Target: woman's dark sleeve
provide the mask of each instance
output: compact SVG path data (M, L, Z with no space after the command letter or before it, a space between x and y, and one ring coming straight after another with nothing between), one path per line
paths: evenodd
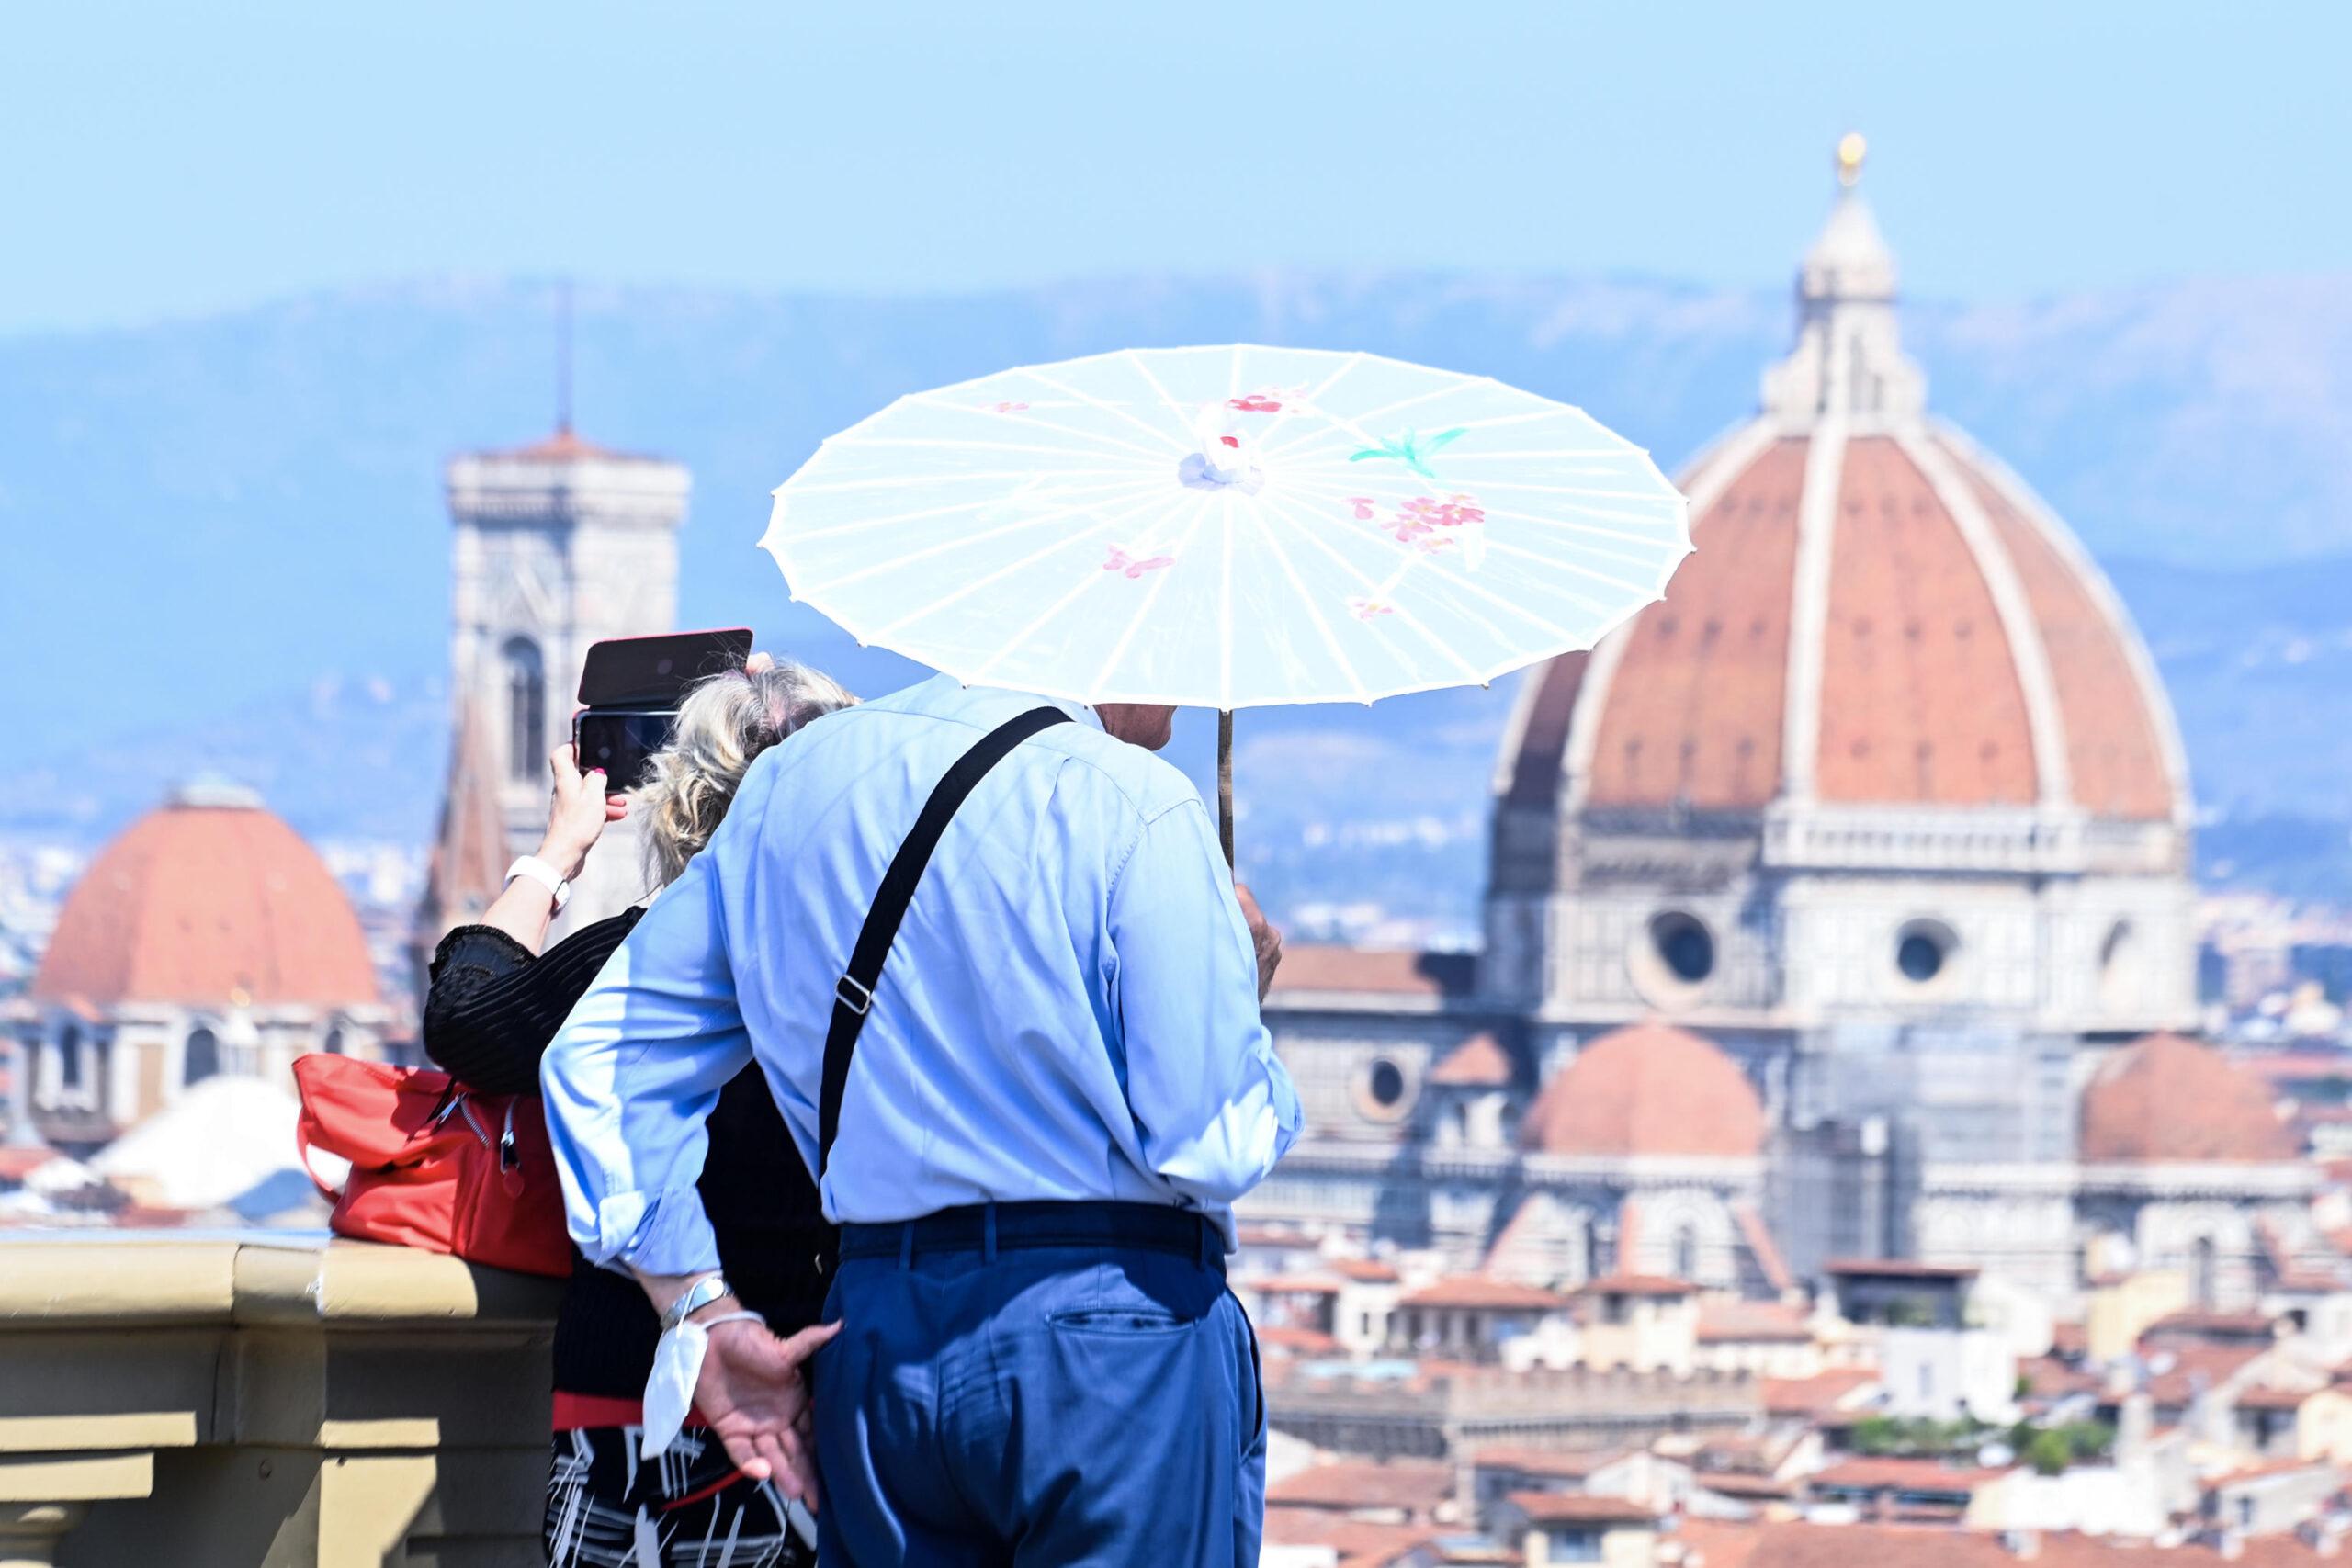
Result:
M553 1035L642 912L634 908L578 931L537 957L504 932L482 925L461 926L444 938L431 962L421 1040L428 1058L463 1084L482 1093L537 1093L540 1058Z

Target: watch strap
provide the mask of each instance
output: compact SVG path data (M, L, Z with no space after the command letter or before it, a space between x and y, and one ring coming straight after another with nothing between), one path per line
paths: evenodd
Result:
M675 1329L694 1312L732 1293L731 1289L722 1274L711 1273L696 1280L676 1298L662 1314L660 1320L661 1331L666 1334Z
M571 889L571 883L552 866L534 855L518 857L508 868L505 880L508 885L518 877L528 878L546 888L559 911L567 904Z

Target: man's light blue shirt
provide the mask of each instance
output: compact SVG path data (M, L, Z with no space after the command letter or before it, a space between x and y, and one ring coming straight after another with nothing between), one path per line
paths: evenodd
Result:
M1299 1104L1260 1018L1254 951L1205 807L1178 769L1105 733L1091 708L1056 703L1073 717L1021 744L980 783L946 829L899 931L859 1042L821 1196L835 1222L890 1222L991 1200L1119 1200L1197 1208L1231 1232L1230 1204L1265 1177L1299 1133ZM836 984L886 868L939 778L985 734L1045 700L940 678L817 721L756 760L713 840L655 900L546 1051L541 1081L572 1235L590 1258L662 1275L707 1270L720 1262L697 1192L707 1118L723 1085L756 1060L812 1170L823 1050Z

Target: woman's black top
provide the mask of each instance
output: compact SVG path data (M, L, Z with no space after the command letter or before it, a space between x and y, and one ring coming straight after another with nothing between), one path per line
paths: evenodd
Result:
M820 1320L827 1281L820 1259L833 1245L813 1183L758 1068L752 1066L726 1086L707 1123L708 1148L698 1187L729 1281L748 1306L763 1314L775 1332L786 1335ZM537 1093L540 1059L556 1031L643 912L633 908L582 929L537 957L506 933L480 924L458 927L443 939L432 961L423 1025L426 1055L460 1082L481 1093ZM633 1399L642 1396L658 1336L658 1321L641 1288L629 1276L592 1266L576 1250L554 1337L554 1387L558 1392Z

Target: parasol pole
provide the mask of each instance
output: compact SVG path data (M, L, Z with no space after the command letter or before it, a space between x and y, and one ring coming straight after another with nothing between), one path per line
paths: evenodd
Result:
M1231 710L1220 710L1218 721L1218 792L1220 844L1230 871L1234 863L1233 806L1232 799L1232 761L1233 716Z

